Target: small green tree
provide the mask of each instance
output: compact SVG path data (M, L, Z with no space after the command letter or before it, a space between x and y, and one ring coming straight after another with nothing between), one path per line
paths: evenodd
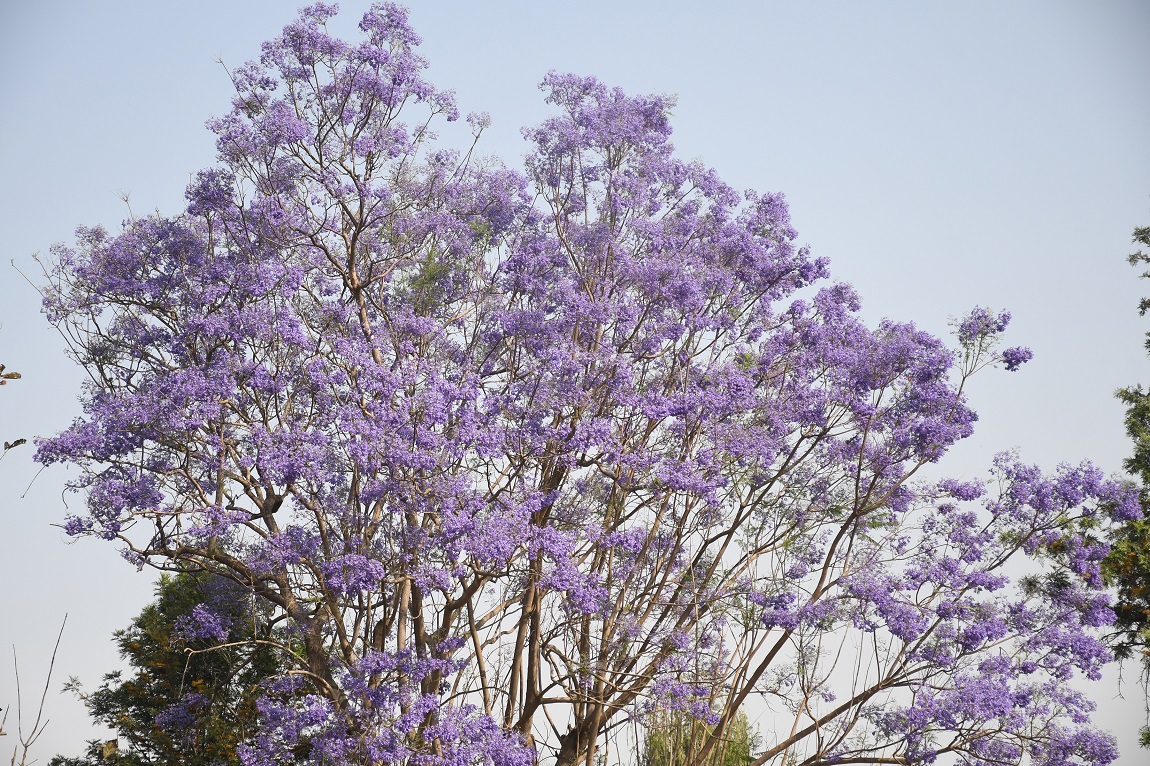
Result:
M1119 659L1140 658L1142 665L1142 685L1147 701L1147 724L1141 730L1142 747L1150 747L1150 517L1119 526L1113 535L1111 552L1104 563L1104 570L1109 582L1117 588L1116 620L1110 643ZM1127 407L1125 421L1126 430L1134 445L1133 455L1124 464L1127 471L1139 477L1143 486L1143 508L1150 510L1150 392L1138 385L1118 390L1117 396ZM1150 227L1139 227L1134 230L1133 242L1150 249ZM1150 264L1150 255L1140 249L1128 256L1131 265ZM1143 298L1139 306L1142 316L1150 309L1150 298ZM1150 352L1150 333L1147 333L1146 349ZM1142 274L1143 278L1150 277L1148 270Z
M682 766L693 763L693 757L700 749L711 729L706 723L679 711L657 711L650 714L645 721L645 733L641 761L641 766ZM754 754L761 742L761 736L752 726L746 714L740 711L729 727L722 746L713 750L705 766L744 766L754 761Z
M99 688L87 694L75 678L64 687L80 696L93 719L117 732L118 738L110 741L90 741L85 757L55 757L50 766L92 766L96 764L118 764L122 766L204 766L238 762L236 747L251 739L258 714L255 702L260 683L281 670L270 643L277 643L275 628L253 609L241 586L217 576L186 572L160 578L155 599L126 628L114 634L121 656L131 668L128 674L118 671L106 674ZM211 624L203 621L203 605L211 605Z

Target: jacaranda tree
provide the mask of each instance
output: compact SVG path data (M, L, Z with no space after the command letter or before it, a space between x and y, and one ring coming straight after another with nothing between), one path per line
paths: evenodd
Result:
M130 563L167 568L194 567L231 579L291 625L281 673L261 690L259 736L239 753L245 763L576 764L634 760L646 714L680 712L706 724L690 758L708 763L739 714L759 704L781 717L754 763L908 763L953 753L971 763L1109 763L1113 741L1089 724L1090 701L1068 684L1078 673L1094 679L1109 655L1094 633L1113 619L1099 571L1107 525L1139 514L1137 493L1087 464L1049 475L1002 455L988 484L920 477L976 420L963 395L969 376L992 365L1015 369L1030 351L995 346L1010 316L979 308L957 325L958 351L907 323L863 324L854 290L829 280L828 264L797 245L781 195L734 192L709 169L673 155L667 96L630 96L590 78L550 73L542 84L556 115L525 133L531 149L523 173L437 144L436 125L458 117L452 96L428 83L404 10L384 3L362 18L363 41L345 44L325 30L334 8L312 5L258 59L235 70L232 111L209 124L218 136L219 165L196 175L181 215L133 220L116 236L90 227L48 263L45 309L93 380L84 393L85 416L37 449L41 462L78 464L88 512L67 520L68 533L117 540ZM219 632L215 615L198 611L202 636ZM487 118L468 118L477 139Z

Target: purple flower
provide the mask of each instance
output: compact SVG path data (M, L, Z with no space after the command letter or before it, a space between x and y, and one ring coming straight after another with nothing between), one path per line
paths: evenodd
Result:
M221 642L227 639L229 623L229 619L212 611L204 604L197 604L189 614L177 618L174 628L184 641L208 641Z
M995 314L992 310L978 306L958 323L957 334L959 342L965 346L984 342L1002 333L1009 323L1011 316L1009 312L1005 311Z
M1006 349L1002 353L1002 358L1008 371L1015 371L1023 364L1033 358L1033 353L1029 348L1021 347L1014 347Z

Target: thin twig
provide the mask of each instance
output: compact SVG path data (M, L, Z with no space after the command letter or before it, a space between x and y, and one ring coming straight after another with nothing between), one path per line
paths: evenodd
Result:
M13 657L17 694L17 728L18 744L14 746L11 762L11 766L17 766L17 754L20 754L19 766L27 766L29 750L46 728L51 719L43 719L44 709L59 646L67 619L67 614L65 614L51 656L50 663L36 717L29 735L25 737L22 726L22 707L21 690L15 646L13 646Z
M45 468L47 466L43 464L34 476L20 497L22 499L26 498L27 494L31 490L32 485Z

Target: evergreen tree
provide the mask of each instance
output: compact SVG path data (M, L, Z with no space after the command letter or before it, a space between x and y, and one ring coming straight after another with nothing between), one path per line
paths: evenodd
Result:
M1109 639L1118 659L1126 659L1136 656L1141 657L1143 690L1147 693L1147 725L1142 727L1141 740L1143 747L1150 747L1150 518L1143 518L1118 526L1113 537L1111 551L1105 562L1104 570L1109 580L1118 590L1115 630ZM1150 507L1150 497L1146 494L1150 486L1150 392L1137 385L1117 391L1117 396L1127 407L1125 422L1127 433L1134 443L1133 455L1124 462L1126 470L1139 477L1143 486L1143 507ZM1139 227L1134 230L1133 241L1138 245L1150 247L1150 227ZM1140 249L1128 256L1131 265L1150 264L1150 255ZM1150 306L1150 297L1140 301L1140 314L1145 315ZM1150 333L1147 333L1146 349L1150 352ZM1149 271L1140 276L1150 277Z
M692 763L713 727L681 711L657 711L647 717L641 761L642 766L682 766ZM707 766L745 766L755 760L755 753L761 742L761 737L757 730L753 729L746 713L739 712L723 736L722 746L714 749L706 762Z
M236 747L251 738L258 713L255 702L262 681L277 673L280 669L271 645L254 640L273 641L274 629L255 608L241 586L220 576L183 572L162 577L156 588L156 598L125 628L114 633L121 657L131 666L128 672L107 673L98 689L86 694L75 677L64 687L81 697L93 719L117 732L117 740L90 742L84 758L55 757L50 766L90 766L96 763L142 766L155 764L197 766L237 762ZM210 607L212 615L210 625L203 619Z

